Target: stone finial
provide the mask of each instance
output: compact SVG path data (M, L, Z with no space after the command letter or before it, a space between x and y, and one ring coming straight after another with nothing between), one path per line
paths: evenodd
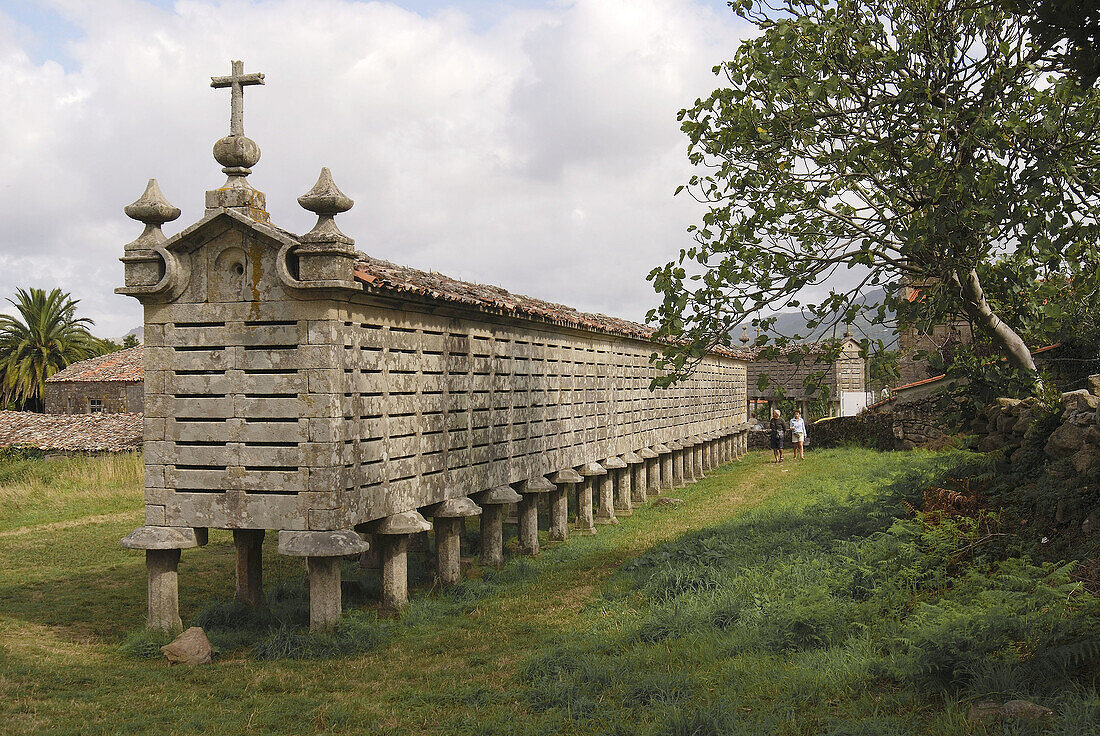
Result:
M266 209L266 199L263 193L252 188L245 179L260 158L260 149L257 143L244 135L243 116L244 86L264 84L264 75L260 73L243 73L243 62L235 60L231 62L231 75L223 77L211 77L211 88L231 88L230 134L214 143L213 152L215 160L223 166L222 171L229 177L222 188L208 191L206 195L206 207L208 215L221 208L232 209L244 212L257 221L268 222L269 218Z
M748 330L747 326L743 326L743 331L741 336L739 340L742 344L747 346L751 339L748 334Z
M339 230L334 221L335 215L351 210L354 202L341 191L334 182L328 167L323 167L316 183L311 190L297 198L298 203L305 209L317 215L318 219L314 228L300 237L301 243L341 243L350 246L355 242Z
M144 250L151 250L156 246L162 244L167 240L160 228L165 223L178 219L182 210L171 205L163 195L155 178L149 180L146 189L140 198L124 208L125 215L144 224L146 228L139 237L125 246L125 251Z

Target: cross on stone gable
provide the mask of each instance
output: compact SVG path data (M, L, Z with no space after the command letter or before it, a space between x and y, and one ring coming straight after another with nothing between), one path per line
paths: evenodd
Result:
M243 119L244 86L265 84L263 73L244 73L243 61L233 60L231 64L231 76L211 77L211 88L231 88L231 107L230 134L234 136L244 136Z

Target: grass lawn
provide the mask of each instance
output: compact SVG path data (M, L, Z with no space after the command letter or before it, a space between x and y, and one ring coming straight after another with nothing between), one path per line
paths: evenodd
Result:
M370 652L335 659L259 661L232 647L211 666L188 670L126 655L119 644L145 620L145 579L143 555L121 549L117 541L142 522L139 462L134 458L13 463L0 469L0 734L305 734L804 734L1001 734L1001 729L966 724L967 696L903 683L878 670L884 654L869 625L851 623L875 614L841 600L823 583L837 564L835 540L887 528L890 516L905 512L886 491L905 473L933 474L957 461L951 454L877 452L849 449L814 451L805 462L774 466L759 452L671 495L684 501L680 506L648 506L594 536L546 546L538 560L515 559L504 571L445 594L421 592L401 622L369 622L382 642ZM230 533L213 531L208 547L184 551L180 569L181 614L186 624L212 601L232 597L234 559ZM1100 726L1080 726L1100 717L1095 691L1074 691L1062 706L1054 733L1100 735ZM265 584L301 585L303 561L279 556L271 534L265 547ZM782 617L801 606L816 610L807 621Z

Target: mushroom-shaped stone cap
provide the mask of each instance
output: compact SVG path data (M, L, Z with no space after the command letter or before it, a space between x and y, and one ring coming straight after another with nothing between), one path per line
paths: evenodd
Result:
M664 444L658 444L652 448L654 452L658 453L659 455L664 454L668 454L672 452L671 448Z
M196 534L194 529L189 527L143 526L136 529L120 541L122 547L130 549L154 550L185 549L197 547L204 543Z
M539 493L544 493L556 490L556 486L541 475L526 480L519 483L518 492L522 494Z
M621 459L628 464L639 464L644 462L643 458L634 452L630 452L623 455Z
M436 518L456 518L476 516L482 514L482 509L468 497L463 497L448 499L439 504L430 507L430 515Z
M637 455L643 460L648 460L658 458L659 456L658 452L653 449L645 447L637 451Z
M145 224L158 226L176 219L180 216L182 210L171 205L164 196L160 189L156 179L152 178L148 182L146 189L140 198L124 208L124 213L129 217Z
M672 452L683 450L685 446L680 441L674 440L666 444L668 448Z
M608 470L619 470L627 467L627 463L618 457L613 456L601 462L601 465Z
M551 482L558 484L570 484L583 482L583 477L572 468L569 468L554 472L550 477Z
M278 537L278 552L282 555L304 557L336 557L359 554L369 549L369 544L353 530L319 531L280 530Z
M472 495L480 505L484 506L489 505L498 505L518 503L523 498L510 487L505 485L476 493Z
M588 462L579 469L579 474L586 477L591 476L604 475L608 472L601 464L594 462Z
M376 534L390 535L413 534L428 531L432 528L430 523L421 514L414 510L389 516L375 522L370 531Z
M305 209L318 215L335 215L350 210L354 204L353 200L345 195L335 184L330 171L327 167L323 167L316 183L311 190L297 198L298 203Z

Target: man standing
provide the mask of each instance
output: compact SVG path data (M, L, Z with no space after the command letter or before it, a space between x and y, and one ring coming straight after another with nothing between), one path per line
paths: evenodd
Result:
M769 438L770 446L773 451L774 463L781 463L783 460L783 445L785 430L785 426L778 409L773 409L769 430Z

